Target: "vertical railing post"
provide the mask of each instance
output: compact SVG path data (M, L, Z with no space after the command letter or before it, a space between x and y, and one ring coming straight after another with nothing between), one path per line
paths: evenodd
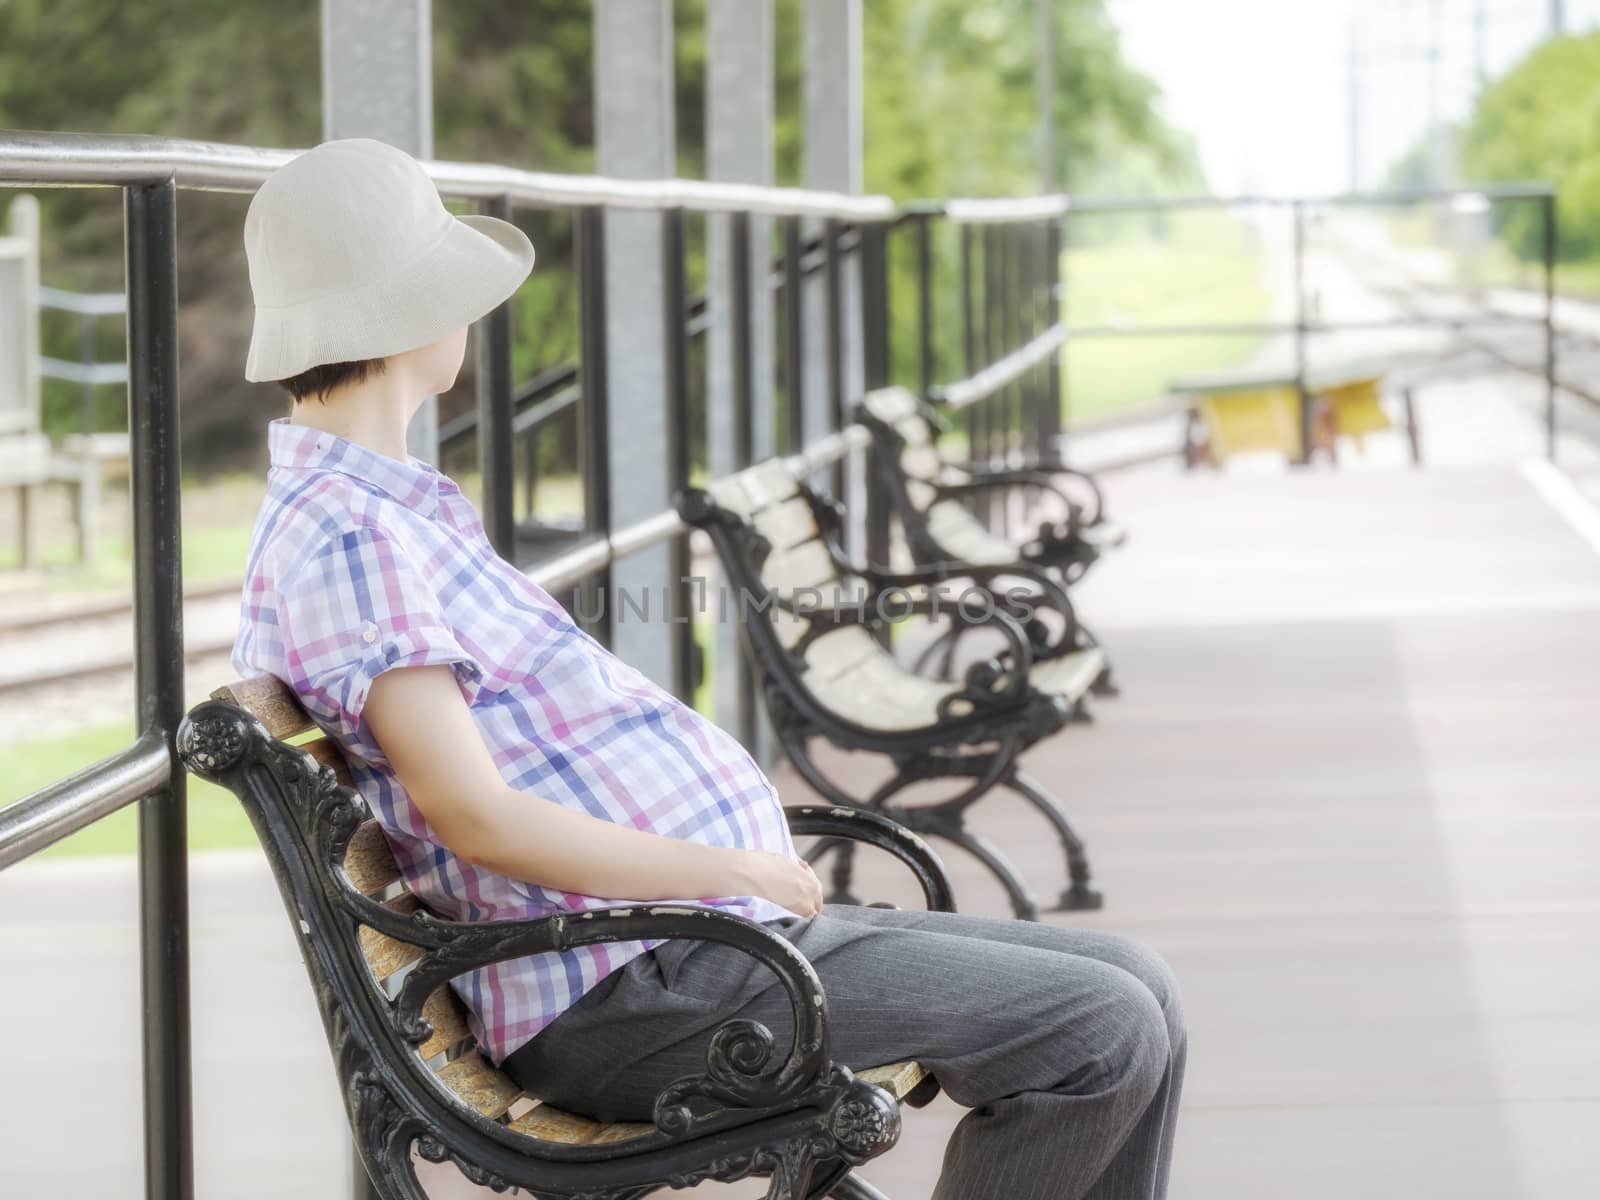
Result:
M1051 356L1047 366L1044 397L1041 409L1038 435L1041 455L1051 458L1064 457L1065 448L1062 442L1064 390L1062 384L1066 348L1065 344ZM1058 323L1066 323L1061 302L1063 286L1063 229L1067 216L1047 218L1045 233L1045 261L1043 275L1044 328L1052 328Z
M1555 269L1557 245L1557 213L1554 194L1547 193L1540 198L1542 217L1542 251L1544 278L1544 304L1543 309L1545 396L1545 434L1547 459L1553 463L1557 458L1557 346L1555 312Z
M1000 357L1008 355L1020 344L1020 309L1018 301L1017 236L1018 226L1006 223L997 227L1000 251L998 264L1000 306ZM997 399L1001 437L1001 465L1010 466L1014 454L1016 433L1021 424L1017 418L1021 397L1021 380L1004 387ZM1000 520L1005 520L1004 504L1000 506Z
M923 213L915 220L918 306L918 391L923 398L927 398L933 387L935 364L934 360L933 267L931 236L932 214Z
M1051 224L1054 242L1050 275L1053 285L1050 309L1052 320L1060 322L1068 333L1056 361L1055 375L1057 400L1052 409L1054 425L1062 442L1058 452L1065 458L1065 439L1070 436L1071 422L1070 327L1071 278L1070 235L1072 215L1070 208Z
M886 386L891 377L890 310L888 263L888 226L875 223L861 225L861 277L863 282L862 339L864 350L864 382L867 391ZM873 564L887 564L889 559L890 524L889 499L884 486L877 449L868 450L866 484L866 558Z
M802 265L802 218L794 216L783 219L783 319L782 338L784 373L785 420L784 449L789 455L799 451L805 443L804 378L804 305Z
M1312 399L1307 382L1307 324L1305 278L1305 223L1304 202L1296 198L1291 207L1292 219L1292 282L1295 319L1293 345L1294 367L1298 422L1300 433L1300 452L1296 465L1307 465L1312 461L1313 415Z
M750 465L754 456L754 379L752 326L754 305L752 295L751 219L747 212L732 213L727 223L730 244L726 258L730 275L726 293L728 297L731 341L731 399L733 466L736 471ZM759 722L753 674L748 661L740 654L736 674L738 737L747 748L756 748ZM710 599L711 610L720 622L724 608L719 601ZM736 616L744 611L738 597L731 597L731 610ZM763 254L763 281L766 277L769 255ZM729 646L734 654L738 654L737 646Z
M998 359L1001 335L997 311L999 276L996 226L988 223L982 227L983 266L982 279L982 364L986 367ZM976 461L985 468L994 466L994 451L997 397L992 395L975 403L977 432ZM993 490L983 491L978 500L978 514L991 528L994 520Z
M129 404L137 734L162 731L172 754L170 778L164 787L138 803L138 828L146 1195L154 1200L192 1200L193 1164L186 778L171 740L184 712L176 253L176 183L169 179L124 188L124 215Z
M973 227L963 222L960 226L960 277L963 374L970 378L978 368L977 329L975 313L973 251ZM979 456L979 421L975 406L966 408L964 426L967 437L969 462L976 464ZM976 512L976 501L972 499L969 504Z
M478 359L477 384L478 426L478 458L481 480L483 521L488 539L496 552L511 562L515 560L514 461L512 351L512 299L508 299L490 312L476 327ZM508 221L512 218L510 196L502 195L486 198L480 206L483 214Z
M576 215L575 243L579 282L579 449L585 530L591 535L609 536L611 525L609 469L609 432L605 279L605 211L600 205L581 208ZM609 645L612 616L609 570L592 577L578 586L574 607L580 623L590 635Z
M662 212L663 343L665 352L667 484L669 496L675 496L688 485L690 469L688 405L688 326L684 220L683 208L669 208ZM671 674L673 690L681 700L692 703L702 673L693 626L688 535L684 534L672 540L663 619L671 645Z
M825 396L829 432L842 429L844 424L844 338L841 237L842 222L830 217L823 224L824 266L824 316ZM845 491L845 467L842 459L832 466L830 489L834 497L843 500Z

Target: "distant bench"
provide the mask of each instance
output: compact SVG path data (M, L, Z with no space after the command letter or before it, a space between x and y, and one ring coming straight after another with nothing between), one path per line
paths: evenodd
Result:
M1292 371L1271 368L1194 374L1172 381L1169 389L1187 401L1188 415L1184 443L1186 465L1220 465L1235 454L1264 451L1282 453L1291 463L1306 459L1300 399L1300 377ZM1307 371L1303 381L1310 405L1311 454L1321 450L1336 462L1337 439L1346 436L1360 442L1366 435L1388 431L1395 427L1381 402L1385 377L1395 364L1376 360L1361 360ZM1413 461L1420 462L1420 441L1410 389L1404 391L1405 428Z

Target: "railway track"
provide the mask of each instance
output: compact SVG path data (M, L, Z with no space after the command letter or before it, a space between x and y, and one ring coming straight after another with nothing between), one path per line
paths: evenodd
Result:
M1450 334L1467 352L1481 354L1497 364L1542 380L1545 376L1543 296L1530 296L1522 311L1493 301L1483 290L1431 279L1406 265L1401 253L1376 254L1372 245L1339 244L1336 235L1328 238L1343 267L1361 286L1405 315L1447 320L1456 319L1474 323L1453 328ZM1593 306L1594 331L1560 321L1560 309L1577 309L1582 302L1560 298L1555 329L1555 387L1600 411L1600 390L1586 382L1600 377L1600 306ZM1485 318L1503 320L1506 337L1497 337L1477 327Z
M37 688L133 671L134 661L132 644L133 612L131 597L89 601L55 609L46 608L0 614L0 695L13 695ZM234 581L189 588L184 596L185 662L192 662L230 652L237 627L240 582Z

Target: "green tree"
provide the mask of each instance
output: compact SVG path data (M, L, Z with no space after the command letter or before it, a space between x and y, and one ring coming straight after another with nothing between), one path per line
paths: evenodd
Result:
M1557 187L1558 257L1569 261L1600 256L1600 32L1551 40L1538 47L1509 72L1484 89L1474 109L1463 140L1463 163L1470 177L1485 182L1549 181ZM1501 234L1518 257L1536 260L1542 253L1543 232L1539 210L1529 203L1496 205Z
M317 0L116 0L0 0L0 127L147 134L270 146L307 146L320 140L320 40ZM865 187L903 200L941 196L1026 194L1038 189L1034 120L1034 0L872 0L864 5ZM444 159L501 161L549 171L588 171L594 168L591 7L562 0L452 0L432 6L435 154ZM221 462L265 411L281 411L281 392L240 378L252 312L241 235L245 196L185 191L180 200L180 277L184 431L191 463ZM1056 139L1066 185L1077 188L1193 186L1198 177L1190 145L1160 117L1155 87L1124 61L1104 0L1057 0ZM577 332L569 214L519 209L516 215L540 248L540 266L517 297L517 375L574 357ZM61 288L118 290L122 285L121 208L112 189L44 189L45 279ZM801 182L802 0L777 0L776 179L785 185ZM704 0L676 0L679 174L692 177L703 170ZM47 410L58 429L75 418L76 389L48 388ZM45 330L50 353L76 357L77 330L56 320ZM703 281L704 258L698 223L690 224L690 280ZM909 254L896 254L895 295L910 296ZM121 331L107 321L101 358L121 356ZM443 415L470 402L471 363ZM105 388L106 423L114 421L123 399ZM896 305L897 324L913 316L904 302Z

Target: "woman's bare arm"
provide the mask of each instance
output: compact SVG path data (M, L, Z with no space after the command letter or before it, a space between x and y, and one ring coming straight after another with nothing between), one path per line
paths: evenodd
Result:
M399 779L446 847L467 862L546 888L604 898L648 900L760 895L804 916L821 910L820 885L807 863L767 852L714 847L645 832L582 813L507 786L495 765L448 664L388 669L372 681L363 716Z

